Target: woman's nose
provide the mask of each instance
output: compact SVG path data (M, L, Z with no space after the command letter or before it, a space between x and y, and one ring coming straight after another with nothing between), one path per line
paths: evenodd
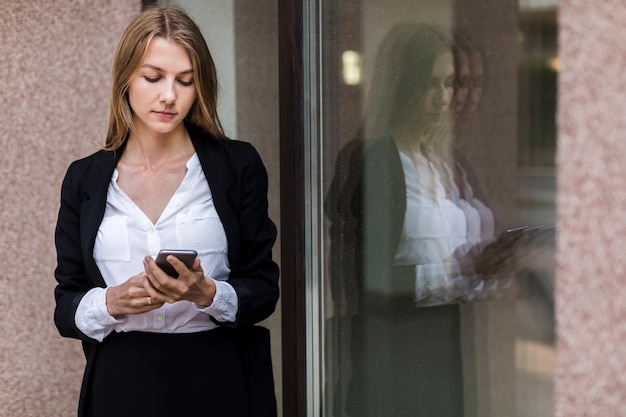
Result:
M174 86L174 83L166 82L164 83L163 84L163 89L161 92L160 101L167 104L171 104L175 101L176 97Z
M453 94L453 89L445 86L440 86L437 90L434 99L434 105L438 108L449 107L451 103Z
M453 89L445 86L443 88L442 86L441 97L441 105L444 106L448 107L451 103L453 95Z

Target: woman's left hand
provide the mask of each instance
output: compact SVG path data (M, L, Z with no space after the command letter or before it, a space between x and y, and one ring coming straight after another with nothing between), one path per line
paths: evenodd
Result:
M169 276L155 263L152 257L148 256L144 259L144 267L148 279L146 283L146 289L149 295L152 299L168 303L173 303L177 301L184 300L193 302L200 306L211 306L216 292L216 284L213 280L205 276L200 264L199 257L195 259L191 269L187 268L184 263L174 256L170 255L167 260L176 270L180 275L177 279Z

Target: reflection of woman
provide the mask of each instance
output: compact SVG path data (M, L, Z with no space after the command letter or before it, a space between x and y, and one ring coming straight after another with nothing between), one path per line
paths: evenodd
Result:
M332 221L333 253L346 253L346 248L353 248L357 261L352 275L344 267L340 279L347 279L358 288L358 311L353 311L352 334L353 340L351 394L348 405L351 416L390 415L459 416L463 414L459 310L458 304L487 296L498 284L492 279L510 255L509 248L499 244L486 245L493 237L493 216L485 204L474 196L471 178L455 157L450 127L455 76L451 42L446 35L431 26L406 24L394 28L382 42L371 86L361 145L350 144L363 158L341 156L356 162L350 174L335 178L330 192L329 215ZM353 241L345 227L354 224Z
M454 109L455 113L460 114L471 114L476 111L482 98L484 77L483 57L479 49L475 47L466 33L459 33L455 39L454 55L456 76L455 90Z
M173 8L153 8L134 19L123 34L114 63L111 114L105 149L71 164L63 183L55 240L58 254L55 321L61 335L82 340L87 360L79 416L272 416L276 413L267 333L253 325L272 314L278 297L278 270L270 255L277 231L267 214L267 176L257 152L249 144L228 140L223 133L216 113L217 85L214 63L198 28L185 13ZM190 269L174 257L167 258L179 274L178 280L168 276L155 264L153 258L161 248L195 249L199 254ZM259 356L253 367L249 363Z

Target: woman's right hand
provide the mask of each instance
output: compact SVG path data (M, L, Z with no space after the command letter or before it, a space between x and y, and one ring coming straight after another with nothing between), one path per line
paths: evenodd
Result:
M108 288L106 292L106 304L108 313L117 319L124 315L145 313L161 307L164 303L153 300L148 294L147 286L151 285L145 273L141 272L119 285Z
M518 247L518 243L523 234L522 230L507 234L504 238L500 237L497 239L486 244L482 243L475 245L464 255L457 259L463 275L469 276L475 274L483 278L498 278L501 271L510 266L517 252Z
M518 243L523 235L523 229L520 229L501 237L490 243L483 249L472 253L472 260L475 272L482 276L487 276L491 278L497 277L497 274L510 264L516 254L518 247Z

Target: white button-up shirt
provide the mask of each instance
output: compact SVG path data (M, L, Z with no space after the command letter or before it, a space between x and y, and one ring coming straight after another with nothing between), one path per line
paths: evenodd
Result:
M221 321L234 321L238 308L237 294L227 281L230 271L227 253L227 241L225 231L216 211L211 192L196 154L187 162L187 172L183 180L156 223L152 223L139 207L117 185L118 171L114 171L108 190L106 210L97 235L94 250L94 258L108 287L118 285L144 270L143 259L147 254L155 258L160 249L192 249L197 251L205 275L216 281L217 291L211 306L203 308L189 301L179 301L142 314L130 315L117 319L108 314L105 301L106 288L94 288L85 295L78 306L75 319L77 327L88 336L100 341L113 331L121 332L136 331L172 333L188 333L213 329L217 326L209 316Z

